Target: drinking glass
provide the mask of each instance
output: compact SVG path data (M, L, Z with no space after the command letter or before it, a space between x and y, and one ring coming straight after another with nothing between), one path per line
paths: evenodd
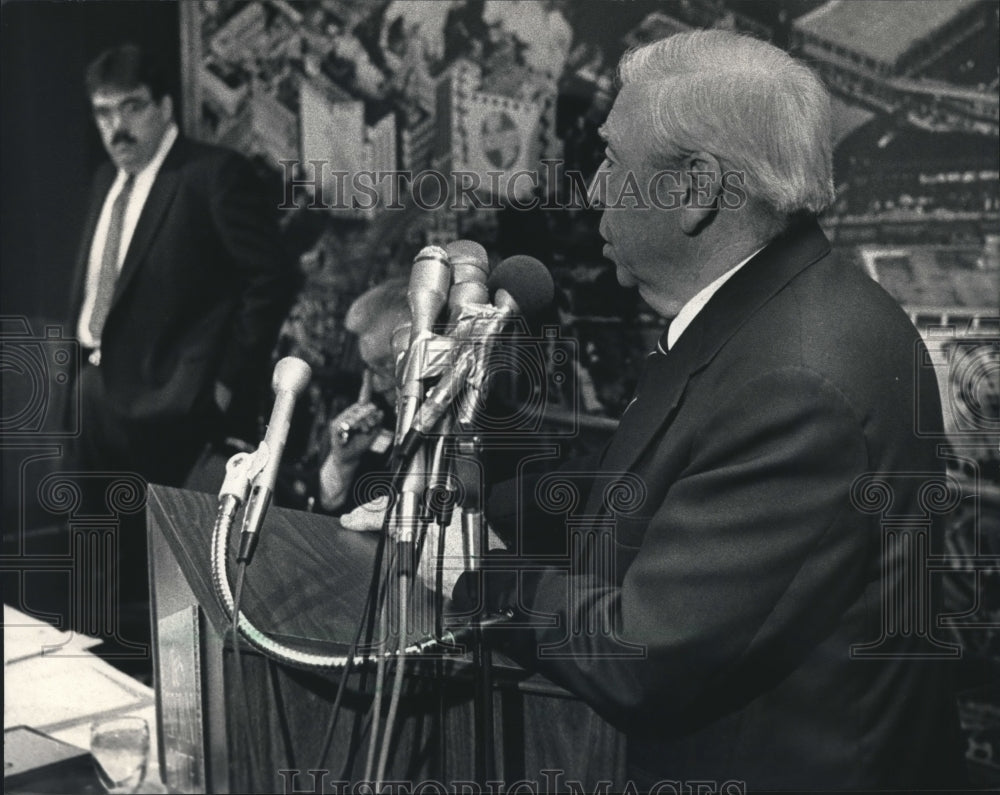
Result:
M98 772L109 793L136 793L146 776L150 746L150 732L146 720L140 717L119 717L94 722L91 727L90 750L98 765Z

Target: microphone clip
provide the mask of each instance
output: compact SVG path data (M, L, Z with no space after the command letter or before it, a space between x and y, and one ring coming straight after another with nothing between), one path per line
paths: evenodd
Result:
M466 653L465 644L474 639L480 632L510 623L514 617L515 613L513 607L506 607L497 612L490 614L468 624L445 630L440 638L429 636L408 646L404 650L404 654L427 654L432 653L459 654Z

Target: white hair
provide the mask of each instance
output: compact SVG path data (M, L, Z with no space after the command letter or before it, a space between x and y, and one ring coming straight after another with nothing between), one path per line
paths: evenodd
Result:
M801 212L819 213L833 201L831 114L829 94L812 70L777 47L751 37L720 30L704 30L677 34L625 53L618 70L622 87L641 86L648 92L648 126L655 165L675 164L686 155L703 150L716 156L725 169L743 172L747 195L764 203L769 212L783 218Z

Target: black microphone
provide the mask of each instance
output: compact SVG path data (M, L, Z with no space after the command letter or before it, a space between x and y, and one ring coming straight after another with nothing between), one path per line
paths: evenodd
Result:
M485 325L485 333L460 350L451 368L428 394L399 445L398 460L404 461L414 454L422 439L432 430L461 390L467 385L470 374L481 361L482 353L492 338L499 334L507 320L518 314L529 316L537 313L552 302L555 287L551 275L545 266L536 259L526 256L515 256L503 260L489 278L488 285L495 291L494 302L500 314Z
M311 369L307 363L297 357L285 357L276 364L272 379L272 387L275 393L275 401L263 441L255 454L263 458L262 468L256 477L245 511L237 562L249 562L255 548L264 517L273 495L280 461L288 435L295 403L298 397L306 389L311 377Z
M428 636L404 648L404 654L420 654L435 651L457 652L459 649L454 648L475 640L481 631L501 626L510 622L514 616L514 609L507 607L496 613L484 617L464 625L444 630L440 638L432 636Z

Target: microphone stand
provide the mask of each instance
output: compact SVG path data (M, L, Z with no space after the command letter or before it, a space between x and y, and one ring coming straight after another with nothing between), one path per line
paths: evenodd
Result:
M470 570L478 570L480 559L488 547L488 531L483 512L482 441L478 435L456 436L452 415L442 418L428 473L430 477L425 512L422 518L423 526L433 520L438 524L442 543L455 505L455 487L449 482L452 475L458 482L458 504L461 509L461 529L465 554L464 567ZM471 643L474 674L474 739L476 776L482 786L496 778L492 655L483 628L476 628ZM439 608L435 613L435 637L444 637L441 614ZM438 571L445 564L438 549ZM450 444L452 448L450 456L444 451Z
M484 348L470 377L470 384L458 403L457 424L463 434L457 439L456 476L463 487L460 491L464 545L469 551L466 568L473 571L481 569L481 562L489 546L487 525L484 519L484 501L483 486L485 475L482 458L482 437L474 432L480 401L488 388L491 373L489 363L495 342L494 334L484 337ZM476 768L481 784L488 786L487 782L496 780L496 769L494 727L493 668L492 654L484 628L480 626L472 634L472 654L475 673L474 698L474 716L476 739Z
M385 667L378 669L369 752L364 779L375 782L375 791L379 790L387 764L403 683L406 661L403 652L408 642L410 605L409 600L416 572L415 551L418 539L423 536L428 471L425 445L419 444L409 457L400 457L396 460L392 486L394 494L388 531L396 554L390 555L386 575L382 620L390 655L397 655L392 689L377 763L374 758L374 750L379 728L383 690L379 685L385 678ZM396 433L398 454L398 442L410 427L423 396L424 384L421 376L434 335L428 332L411 340L410 355L402 362L403 382L400 394Z
M474 571L481 568L480 561L488 547L487 527L483 517L482 468L482 439L477 435L458 439L455 473L462 485L460 506L462 510L462 529L465 548L469 550L467 568ZM494 712L492 655L484 630L478 627L473 636L472 654L475 673L474 688L475 763L478 780L483 786L496 779L494 751Z
M399 655L393 673L393 684L374 779L369 778L366 770L366 780L374 780L374 791L379 792L387 764L404 681L406 659L403 653L409 634L409 598L416 569L414 552L423 519L423 504L426 474L425 450L421 446L411 458L406 468L393 511L390 535L395 542L395 555L390 555L385 592L386 600L383 605L383 625L387 630L386 638L391 654ZM381 691L377 691L372 726L372 740L376 739L380 715ZM369 769L372 761L372 744L367 765Z

